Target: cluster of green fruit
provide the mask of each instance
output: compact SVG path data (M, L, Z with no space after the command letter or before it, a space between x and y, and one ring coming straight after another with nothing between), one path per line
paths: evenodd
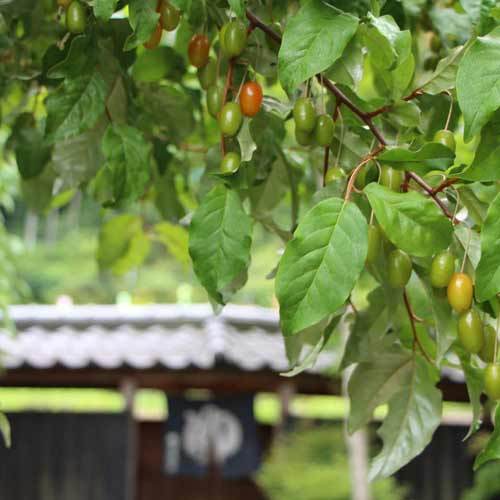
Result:
M332 117L325 113L317 115L313 101L307 97L300 97L295 103L293 110L293 115L295 126L295 135L297 143L302 146L308 146L316 144L322 147L329 147L334 137L335 123Z
M486 365L484 376L485 391L488 396L494 400L500 400L500 365L496 363L497 353L497 331L490 325L484 325L479 313L473 306L473 282L469 275L463 272L455 272L455 256L449 251L443 251L434 257L431 265L430 280L433 287L438 288L446 288L448 301L453 310L458 314L458 337L463 347L468 353L478 355ZM412 262L410 256L405 252L399 249L394 249L388 256L388 266L387 271L389 286L396 288L404 288L410 279L412 271ZM377 224L369 224L368 241L367 263L375 264L379 256L382 247L383 235ZM404 172L384 165L380 169L378 182L394 191L400 191L405 178ZM434 141L443 144L454 151L456 146L453 134L447 130L441 130L434 136ZM376 180L365 177L360 177L360 189L368 182ZM365 169L369 173L363 172L366 176L370 176L369 169Z
M67 31L73 34L79 34L85 31L87 23L87 13L84 5L78 0L58 0L59 7L65 10L65 23Z
M237 135L243 122L243 117L253 117L259 112L263 99L263 92L260 84L254 81L250 81L243 84L238 93L238 102L225 102L226 94L229 89L224 89L223 85L218 82L218 65L215 59L210 56L210 43L207 36L203 34L196 34L191 39L188 48L188 55L190 63L198 69L198 76L201 87L207 92L207 107L209 114L218 120L221 132L224 137L233 137ZM221 53L230 60L233 60L242 54L246 47L248 34L247 28L241 20L232 20L223 25L219 33L219 42ZM238 169L241 161L240 155L236 152L227 152L222 160L220 168L223 173L232 173Z
M180 11L167 0L158 0L156 11L161 15L155 29L148 41L144 42L144 47L150 50L157 48L161 41L163 30L170 31L174 31L180 23Z

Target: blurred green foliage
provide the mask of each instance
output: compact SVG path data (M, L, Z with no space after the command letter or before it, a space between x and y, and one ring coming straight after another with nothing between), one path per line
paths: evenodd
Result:
M351 500L351 492L350 475L346 447L344 441L342 424L332 425L310 426L302 425L292 433L282 436L280 442L275 444L258 477L258 481L265 490L271 500ZM405 498L405 488L397 484L393 478L373 482L373 500L401 500Z

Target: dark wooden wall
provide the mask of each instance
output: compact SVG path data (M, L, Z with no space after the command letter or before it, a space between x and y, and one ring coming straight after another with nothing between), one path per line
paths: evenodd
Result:
M238 480L222 480L215 470L208 478L198 479L187 477L169 477L164 475L162 471L163 459L163 439L165 428L164 423L150 422L142 422L139 427L139 436L140 450L138 472L138 493L137 500L258 500L268 500L263 491L249 478ZM259 432L264 448L270 444L271 436L271 427L265 426L259 426Z
M468 429L461 426L442 426L436 431L430 444L423 453L400 471L396 474L397 479L411 487L411 498L417 500L459 500L464 490L472 485L473 478L473 464L474 458L468 449L469 443L463 441Z
M124 414L77 414L15 413L8 415L12 428L12 447L9 451L0 443L0 499L5 500L125 500L127 479L126 456L128 416Z

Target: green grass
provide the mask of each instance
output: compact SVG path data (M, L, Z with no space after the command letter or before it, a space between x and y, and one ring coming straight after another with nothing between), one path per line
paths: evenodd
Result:
M52 389L30 388L0 388L0 411L7 412L33 411L76 412L122 412L125 408L125 401L123 396L119 391L96 389ZM348 401L340 397L334 396L310 396L298 395L292 401L290 409L292 415L303 418L334 420L342 420L346 415L349 408ZM134 412L139 418L150 419L165 419L168 412L167 399L162 391L141 389L137 392L134 407ZM277 395L269 393L262 393L257 395L255 402L255 412L257 420L262 423L273 424L280 419L280 402ZM471 414L470 405L461 403L445 403L444 408L445 418L466 421ZM382 419L386 412L386 407L382 406L375 413L375 419Z

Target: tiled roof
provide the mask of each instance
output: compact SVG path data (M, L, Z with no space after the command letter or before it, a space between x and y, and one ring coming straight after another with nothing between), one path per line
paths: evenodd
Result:
M13 306L9 312L18 329L15 336L0 331L0 355L4 366L11 370L23 367L43 369L59 366L74 369L95 366L105 369L128 367L143 369L157 367L176 370L194 367L204 369L212 368L220 361L247 371L266 369L278 372L286 371L288 366L276 311L257 307L239 306L227 306L219 316L215 316L209 305L99 306ZM323 352L312 372L320 372L332 363L332 355Z

